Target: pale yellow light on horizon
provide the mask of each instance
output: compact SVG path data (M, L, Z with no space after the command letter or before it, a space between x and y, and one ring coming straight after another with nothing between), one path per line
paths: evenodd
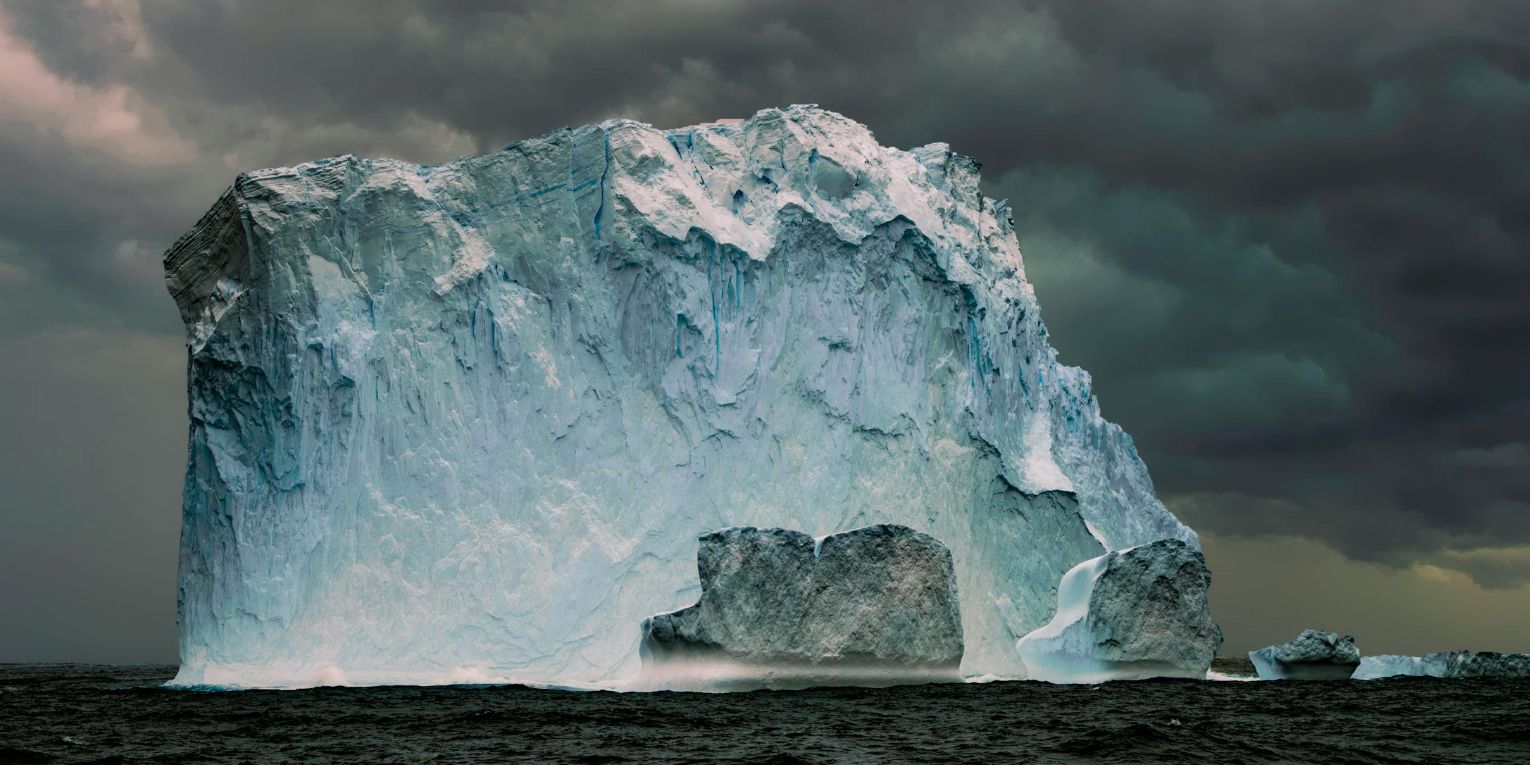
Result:
M1202 542L1213 576L1211 599L1213 613L1226 634L1223 655L1235 655L1269 644L1287 641L1308 627L1354 635L1363 654L1416 654L1455 649L1530 652L1530 585L1499 589L1485 588L1463 573L1424 560L1402 568L1352 560L1320 542L1294 537L1227 537L1202 533Z

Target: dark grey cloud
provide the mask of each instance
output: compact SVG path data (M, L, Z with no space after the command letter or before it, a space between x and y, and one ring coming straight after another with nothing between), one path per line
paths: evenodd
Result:
M175 337L124 336L110 331L67 330L42 332L4 345L4 363L0 365L0 401L5 401L4 426L0 428L0 474L5 495L0 504L0 602L7 626L0 634L0 660L87 661L173 661L180 476L184 463L185 436L182 352Z
M0 305L6 456L0 538L52 573L0 603L10 609L74 600L99 580L48 562L77 539L75 554L144 567L122 580L148 593L172 575L183 412L175 313L158 280L158 253L191 224L238 171L348 153L437 162L557 128L621 114L670 127L799 102L817 102L871 125L883 142L907 146L943 140L984 162L989 192L1012 200L1030 275L1063 358L1092 371L1107 414L1133 432L1167 502L1196 526L1227 541L1249 535L1296 535L1404 573L1430 565L1506 593L1530 580L1530 225L1530 5L1482 0L1451 3L1063 0L964 3L658 2L226 2L0 3ZM43 623L38 635L0 643L0 658L65 627ZM76 470L133 477L59 487ZM138 554L108 542L132 518ZM137 449L121 442L144 427L156 433Z

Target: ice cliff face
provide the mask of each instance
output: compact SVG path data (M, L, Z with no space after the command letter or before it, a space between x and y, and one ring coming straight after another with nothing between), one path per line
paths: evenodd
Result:
M830 684L870 684L957 679L964 645L952 553L936 539L903 526L882 524L815 538L786 529L729 528L700 537L697 561L701 594L696 605L650 618L643 626L644 687L689 688L807 687Z
M879 146L865 127L829 111L798 107L668 131L625 120L560 131L489 154L432 166L345 157L243 175L166 257L167 282L187 325L191 427L180 568L181 682L260 686L499 679L604 686L636 673L641 620L694 601L696 535L727 526L789 527L820 535L877 523L901 523L942 540L955 558L969 674L1020 675L1014 640L1049 620L1059 577L1081 559L1162 538L1196 540L1158 501L1129 437L1101 417L1086 373L1057 363L1024 272L1008 209L980 193L977 164L940 143L906 151Z

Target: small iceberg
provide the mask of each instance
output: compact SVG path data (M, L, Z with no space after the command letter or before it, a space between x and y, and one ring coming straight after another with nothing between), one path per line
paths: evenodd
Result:
M1360 653L1352 636L1340 636L1336 633L1306 629L1294 640L1284 644L1267 646L1248 654L1262 680L1338 680L1349 679L1360 664Z

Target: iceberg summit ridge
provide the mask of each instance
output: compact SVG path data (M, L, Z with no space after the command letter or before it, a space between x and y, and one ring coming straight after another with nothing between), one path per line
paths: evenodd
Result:
M1014 641L1051 619L1059 578L1082 560L1161 539L1198 540L1160 504L1129 436L1102 418L1086 372L1057 363L1004 204L981 195L977 163L939 143L905 151L879 145L866 127L825 109L796 105L735 120L664 131L626 119L556 131L492 153L429 166L350 156L243 174L165 257L166 282L187 327L190 430L180 560L181 671L175 683L255 686L502 681L614 688L638 673L642 619L696 602L695 539L726 526L799 529L813 537L888 522L933 536L952 551L969 675L1024 676Z

